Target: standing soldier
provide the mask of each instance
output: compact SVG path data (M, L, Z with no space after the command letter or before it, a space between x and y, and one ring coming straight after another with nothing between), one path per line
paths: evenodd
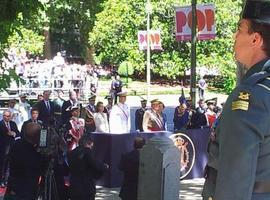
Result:
M31 106L30 105L27 101L27 95L25 94L21 94L20 97L19 103L15 105L15 107L19 112L19 121L17 125L19 130L21 130L22 125L24 121L28 120L30 117L30 110Z
M107 119L109 119L110 114L113 104L113 99L111 95L109 95L104 98L107 99L108 103L105 107L104 109L104 113L108 114L107 115Z
M113 106L110 115L109 123L110 131L111 133L120 134L129 133L130 131L130 110L129 106L125 103L126 101L127 92L121 92L116 94L119 96L119 102Z
M68 137L67 142L68 151L70 151L74 149L78 146L79 139L81 138L84 133L84 129L85 123L84 119L80 118L79 117L80 112L79 107L75 106L71 107L70 106L71 115L72 115L69 121L68 127L70 128L68 133Z
M81 116L85 121L85 127L86 133L90 133L95 131L96 129L94 118L94 114L96 113L95 103L96 99L96 97L97 96L93 95L89 98L89 103L82 111Z
M143 120L143 131L145 132L160 131L164 131L164 125L162 116L159 113L160 105L160 101L157 99L155 99L151 101L151 109L147 110L144 115Z
M20 114L18 109L16 108L15 107L16 103L16 99L10 99L8 103L8 108L7 110L11 112L12 116L12 121L13 121L17 124L21 123Z
M247 72L239 85L235 88L226 101L217 130L216 147L209 151L215 158L207 165L217 170L217 176L214 180L213 189L213 194L204 197L205 199L226 200L263 200L270 199L270 126L269 122L270 110L270 0L249 0L246 3L235 37L234 51L236 60L243 64L248 71Z
M141 108L137 109L135 113L135 129L138 131L143 132L143 126L142 128L143 118L144 114L146 110L146 106L147 100L143 99L142 101L141 99Z

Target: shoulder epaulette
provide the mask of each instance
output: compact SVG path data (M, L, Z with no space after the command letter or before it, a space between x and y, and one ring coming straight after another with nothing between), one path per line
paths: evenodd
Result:
M270 73L269 76L263 80L256 84L259 86L262 87L267 90L270 91Z

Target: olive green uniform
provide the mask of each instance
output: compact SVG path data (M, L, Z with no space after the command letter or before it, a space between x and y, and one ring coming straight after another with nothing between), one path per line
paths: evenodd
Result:
M234 89L228 98L221 116L221 120L217 130L217 139L215 147L210 150L211 158L209 165L217 170L217 177L215 183L210 191L214 191L214 194L209 194L209 196L214 196L214 200L263 200L270 199L270 60L264 60L250 68L240 85Z

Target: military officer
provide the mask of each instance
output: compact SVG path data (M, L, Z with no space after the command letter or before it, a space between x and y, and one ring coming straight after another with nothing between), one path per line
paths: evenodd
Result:
M91 95L93 96L90 96L88 100L89 100L89 104L82 110L81 116L85 121L85 128L87 133L89 133L94 132L96 128L94 119L94 115L96 112L95 104L96 100L96 95Z
M160 102L158 99L155 99L151 101L151 109L147 110L144 115L143 120L143 131L145 132L160 131L164 131L164 125L162 116L159 114Z
M109 117L113 104L113 99L111 95L109 95L104 98L107 99L108 103L104 108L104 113L108 114L107 115L108 120L109 118Z
M270 0L248 0L245 5L235 38L234 51L236 60L243 64L248 71L240 83L229 96L225 104L217 130L216 143L215 148L210 152L214 157L208 165L217 170L217 176L214 180L213 188L213 193L208 196L204 196L204 199L225 200L263 200L270 199L270 125L269 121L270 111L270 15Z
M141 101L141 108L137 109L135 113L135 129L138 131L142 132L143 130L142 124L143 120L144 112L145 114L146 108L147 100L143 99Z
M19 96L20 98L19 103L16 104L15 107L19 112L19 122L17 124L19 130L21 130L21 128L23 124L23 122L29 119L30 117L30 110L31 106L30 105L27 101L27 95L25 94L20 94Z
M117 95L119 98L119 102L117 103L113 106L110 114L109 121L110 132L114 134L118 134L129 133L130 131L130 110L129 106L125 103L126 101L127 92L123 92L125 91L117 93Z

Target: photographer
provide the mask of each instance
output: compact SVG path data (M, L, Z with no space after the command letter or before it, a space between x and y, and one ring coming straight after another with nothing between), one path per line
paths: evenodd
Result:
M97 161L94 159L92 150L93 142L90 135L83 135L79 141L79 146L73 150L68 154L68 159L70 170L70 184L71 200L94 200L95 198L96 190L95 179L100 178L108 167L108 165Z
M43 173L45 166L45 159L41 154L37 152L37 148L39 140L39 135L41 128L39 124L30 122L32 123L27 124L25 133L25 137L22 139L16 140L11 149L9 155L10 167L10 171L7 188L5 195L4 200L12 199L21 200L34 200L36 196L39 182L39 178Z

